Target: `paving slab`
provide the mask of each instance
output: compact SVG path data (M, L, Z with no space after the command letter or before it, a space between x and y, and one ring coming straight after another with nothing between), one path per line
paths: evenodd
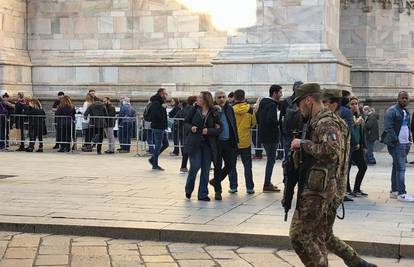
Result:
M41 154L36 153L1 152L0 157L2 168L1 174L11 174L17 176L0 180L0 201L7 204L0 212L0 230L71 235L90 236L144 240L205 243L221 245L244 245L289 248L290 244L288 237L289 223L283 221L284 212L280 204L282 194L265 194L261 192L265 166L265 160L255 161L253 165L256 194L248 196L245 192L242 164L238 164L239 178L239 192L235 194L223 193L223 201L200 202L195 199L187 200L184 195L184 187L186 176L179 174L180 158L165 156L161 156L160 163L167 171L155 172L151 170L146 158L128 154L105 155L99 156L89 153L64 154L49 152ZM376 153L378 165L369 167L361 188L369 194L369 198L358 198L352 203L346 203L346 218L342 221L338 220L335 226L335 234L348 241L360 251L367 254L398 257L414 257L414 203L403 203L389 198L391 159L387 153ZM414 192L414 165L408 165L406 179L408 192ZM281 162L277 161L272 182L282 187L282 175ZM37 246L39 235L22 241L17 240L11 246L17 246L23 241L32 246ZM0 235L0 240L10 240L10 234ZM228 190L228 180L223 182L223 192ZM351 184L356 172L356 167L352 167ZM82 264L88 260L80 258L78 263ZM54 243L44 238L45 245ZM211 197L213 197L213 188L209 187ZM409 154L409 162L413 159L414 155ZM232 265L232 261L222 263ZM292 216L292 211L289 215L289 221Z

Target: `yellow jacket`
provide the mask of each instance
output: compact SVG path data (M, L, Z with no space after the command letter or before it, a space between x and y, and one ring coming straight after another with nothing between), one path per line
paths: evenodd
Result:
M239 138L239 142L238 147L240 149L248 148L251 146L252 138L252 134L251 130L256 124L256 117L252 107L248 103L242 102L244 103L236 103L233 107L235 113L237 129Z

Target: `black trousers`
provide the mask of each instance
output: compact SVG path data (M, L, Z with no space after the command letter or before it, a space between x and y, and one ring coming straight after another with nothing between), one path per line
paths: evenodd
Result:
M351 159L349 167L348 177L347 186L347 191L351 193L350 178L349 180L350 175L350 171L352 166L352 162L353 162L357 165L358 171L355 180L354 187L354 191L359 191L366 172L367 170L367 164L365 160L364 154L364 150L361 148L351 153Z
M92 141L97 144L97 152L101 152L102 148L102 144L104 136L104 129L102 128L94 128L94 136Z
M237 189L238 184L237 183L236 165L237 157L237 149L232 146L230 141L218 141L218 150L217 161L214 167L214 170L215 192L220 193L222 192L221 182L226 178L224 177L229 176L230 184L230 189ZM224 169L222 166L224 161Z
M29 146L30 148L34 148L36 140L37 138L39 142L39 148L43 148L43 133L42 129L35 129L37 128L31 129L29 127L29 141L30 139Z

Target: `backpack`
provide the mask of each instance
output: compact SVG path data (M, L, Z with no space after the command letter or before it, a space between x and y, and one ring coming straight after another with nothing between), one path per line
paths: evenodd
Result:
M149 103L149 105L148 103L144 111L143 116L144 120L148 122L151 122L151 111L150 113L151 105L153 103Z
M296 105L292 104L291 101L287 100L287 104L285 117L283 119L282 126L282 130L285 135L290 136L291 136L293 131L302 129L303 123L303 119L301 114L299 110L296 106Z

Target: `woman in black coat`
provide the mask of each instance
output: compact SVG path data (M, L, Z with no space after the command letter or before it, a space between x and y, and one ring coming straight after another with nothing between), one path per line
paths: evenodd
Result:
M76 112L71 100L68 96L64 96L61 101L59 106L55 114L57 119L58 137L57 139L60 144L60 148L57 152L70 152L70 147L72 140L72 134L75 126L74 121L75 123L75 114Z
M37 152L43 152L43 135L46 129L45 118L46 120L46 115L41 105L40 101L36 99L31 99L28 105L25 109L25 113L28 117L28 121L29 141L30 139L29 145L26 149L26 152L33 152L35 144L36 139L38 139L39 145Z
M186 196L189 200L194 189L196 177L199 170L201 169L200 182L198 192L198 200L203 201L210 201L208 194L208 186L211 163L217 161L217 139L222 130L218 111L214 109L213 105L214 103L213 98L210 92L205 91L201 92L197 100L197 105L191 109L185 119L185 127L188 134L185 139L185 151L189 154L190 162L190 167L185 188Z

